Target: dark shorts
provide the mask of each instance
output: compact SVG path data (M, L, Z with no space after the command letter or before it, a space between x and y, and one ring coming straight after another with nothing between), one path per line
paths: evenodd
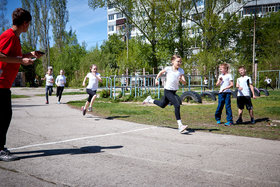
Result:
M97 90L86 89L86 91L89 95L88 100L88 102L91 102L92 97L97 94L96 93Z
M244 105L245 105L247 110L252 110L253 108L251 100L251 97L249 96L238 96L237 99L237 104L238 108L242 110L244 109Z

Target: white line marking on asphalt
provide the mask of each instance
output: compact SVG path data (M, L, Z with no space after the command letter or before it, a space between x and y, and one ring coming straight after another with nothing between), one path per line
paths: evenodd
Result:
M138 129L127 131L115 133L104 134L100 135L90 136L77 138L66 140L59 141L53 142L44 143L40 144L36 144L30 145L19 147L13 148L9 148L9 150L14 150L23 149L27 148L40 146L51 145L63 143L74 141L89 139L102 137L109 136L124 134L146 130L157 128L158 127L151 127L147 128Z

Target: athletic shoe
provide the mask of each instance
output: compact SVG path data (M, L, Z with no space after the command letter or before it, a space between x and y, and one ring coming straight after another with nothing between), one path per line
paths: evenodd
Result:
M59 102L58 100L58 104L61 104L60 100Z
M178 128L179 132L181 133L187 129L188 125L180 125Z
M85 115L86 114L86 110L85 107L82 107L82 114Z
M0 151L0 161L4 161L7 162L12 161L19 160L19 157L16 156L10 153L10 151L5 148L5 149Z
M227 122L223 125L228 126L230 126L234 124L231 122Z
M150 103L149 102L152 98L153 97L149 96L143 101L143 105L144 104Z
M255 124L256 123L254 119L255 118L251 118L251 124Z
M89 107L88 110L88 112L91 112L92 111L92 107Z
M49 104L49 102L47 100L45 104Z
M243 121L240 117L236 122L236 124L240 124L244 122Z
M217 124L221 124L221 121L219 120L217 120Z

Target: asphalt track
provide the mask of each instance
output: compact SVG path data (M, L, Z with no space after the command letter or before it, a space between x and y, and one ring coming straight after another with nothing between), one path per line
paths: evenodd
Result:
M188 186L280 186L280 142L261 139L226 135L221 135L196 131L191 133L179 134L177 129L163 128L123 121L114 116L106 119L89 114L82 116L81 111L70 107L66 103L67 101L85 99L86 95L63 96L61 105L56 104L56 96L51 96L49 105L45 105L45 97L33 96L38 93L42 93L44 89L27 89L17 88L12 90L13 94L34 95L28 98L13 99L13 117L7 139L7 147L22 159L12 162L0 162L0 186L6 187L15 186L25 187L52 186Z

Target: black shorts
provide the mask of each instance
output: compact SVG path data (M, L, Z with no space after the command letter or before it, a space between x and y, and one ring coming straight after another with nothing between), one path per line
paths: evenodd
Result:
M91 102L92 97L95 95L96 95L97 90L86 89L86 91L89 95L88 100L88 102Z
M238 96L237 99L237 104L238 108L242 110L244 109L244 105L246 105L246 109L248 110L252 110L253 108L251 100L251 97L249 96Z

